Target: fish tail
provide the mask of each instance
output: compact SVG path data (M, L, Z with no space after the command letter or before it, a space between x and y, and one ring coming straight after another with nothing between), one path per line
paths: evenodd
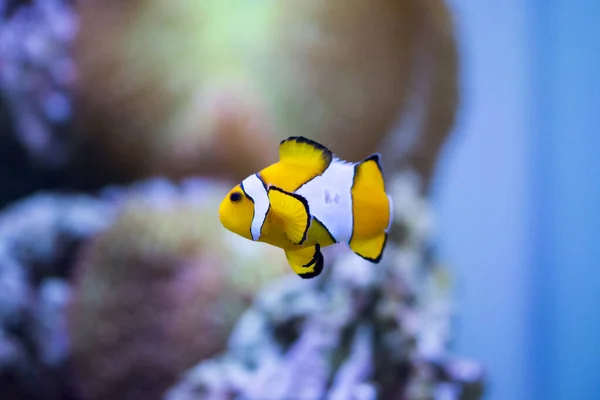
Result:
M355 253L371 262L376 263L380 261L388 239L388 232L392 223L392 199L387 193L379 153L376 153L355 165L354 179L351 191L352 195L353 230L348 245Z

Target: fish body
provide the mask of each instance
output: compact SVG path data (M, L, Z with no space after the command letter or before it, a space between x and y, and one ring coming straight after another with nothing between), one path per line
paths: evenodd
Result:
M245 179L228 193L221 203L219 211L221 221L224 227L250 240L264 242L283 249L290 266L301 278L313 278L322 272L324 262L321 248L337 243L345 243L358 255L374 263L379 263L385 248L392 219L392 202L385 189L385 184L380 163L380 155L376 153L361 161L354 163L339 159L325 146L304 137L290 137L280 143L279 152L280 160Z

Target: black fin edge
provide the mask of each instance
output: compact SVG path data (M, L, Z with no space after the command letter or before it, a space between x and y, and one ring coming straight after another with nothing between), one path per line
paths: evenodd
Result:
M310 227L310 223L311 219L310 210L308 203L305 198L297 194L286 191L280 188L275 186L270 186L269 191L273 190L278 191L285 194L293 197L300 201L304 206L306 211L307 219L306 226L303 233L302 239L297 243L293 243L296 245L302 245L305 241L307 237L308 231Z
M381 155L379 152L375 152L377 153L374 153L361 162L374 161L377 163L378 167L382 173L383 175L383 169L381 165Z
M334 243L338 243L338 242L333 236L325 224L323 224L320 220L315 217L312 218L323 227L327 233L329 237Z
M352 186L354 186L356 179L359 174L360 166L364 163L371 161L375 162L381 174L383 182L383 188L386 192L386 187L385 176L381 162L381 154L378 152L376 152L356 164L354 169L354 173Z
M326 161L326 169L328 168L332 161L334 157L333 152L323 145L315 141L302 136L292 136L285 139L280 142L280 146L286 142L293 141L310 145L316 149L322 152L324 156L324 160Z
M388 241L388 233L383 233L385 234L385 238L381 249L379 254L377 258L374 259L367 257L355 252L357 255L366 260L375 264L378 264L381 260Z
M361 165L367 162L371 161L375 162L382 176L383 184L383 189L386 193L386 187L385 178L382 166L380 160L382 155L378 152L376 152L361 161L356 163L354 167L354 174L351 188L355 186L356 180L359 175ZM385 239L379 256L375 259L368 258L356 253L358 255L364 259L373 263L378 263L381 259L382 255L387 243L388 237L388 233L389 232L385 231ZM354 236L354 214L352 214L352 233L347 243L349 246ZM354 200L351 193L352 205Z
M266 192L268 193L268 187L267 185L260 174L261 173L255 173L256 176L262 184Z
M317 243L315 246L315 253L312 260L306 265L302 268L309 268L313 263L315 264L314 268L312 272L302 273L297 274L303 279L310 279L320 275L323 270L324 263L324 259L323 255L320 250L320 247Z

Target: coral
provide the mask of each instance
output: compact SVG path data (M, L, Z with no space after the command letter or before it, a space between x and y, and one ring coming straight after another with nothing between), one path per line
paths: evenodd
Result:
M150 399L160 397L188 369L201 360L166 396L171 399L212 398L346 398L480 398L483 376L480 365L450 355L446 349L450 334L449 278L431 250L429 205L422 195L435 164L436 156L452 126L457 99L457 61L451 18L442 0L375 0L367 4L357 0L252 2L133 0L118 2L103 0L52 0L0 1L0 205L38 189L75 184L82 190L154 176L179 178L191 175L221 176L238 180L275 159L279 138L301 134L331 146L340 157L355 161L379 148L389 172L409 167L417 170L421 184L403 175L395 180L396 223L385 258L375 267L338 247L327 249L327 271L314 281L301 281L293 275L264 288L264 283L291 273L280 250L248 241L222 229L213 211L227 188L206 180L188 180L177 184L161 179L105 189L98 198L54 193L33 196L1 211L0 218L0 391L3 399Z
M71 44L77 32L77 21L72 8L72 0L35 0L11 6L4 1L0 3L0 77L0 91L5 99L14 119L18 139L32 161L49 168L57 168L66 164L68 160L68 143L67 138L70 120L72 116L72 104L70 94L75 77L75 67L71 58Z
M78 127L74 139L85 181L123 181L151 175L178 177L190 175L219 175L238 180L276 159L276 143L285 136L301 134L333 147L341 157L355 161L376 150L389 148L381 143L388 133L395 132L387 159L400 163L408 160L428 176L437 151L452 126L457 99L455 42L449 12L441 0L378 0L367 3L358 0L318 1L284 1L242 2L141 0L116 3L104 0L80 2L81 30L76 42L76 60L80 76L76 90ZM401 150L402 158L393 157Z
M223 7L214 1L203 2L135 1L117 3L93 0L80 3L78 9L82 20L80 33L76 42L76 58L80 77L75 94L80 117L76 122L79 129L75 132L74 145L82 157L79 161L86 173L83 178L89 182L121 182L146 176L163 175L173 178L199 174L241 178L276 155L275 137L258 89L249 79L240 79L235 70L249 64L248 53L238 47L246 40L256 40L256 34L242 15L252 11L241 2ZM229 27L239 30L237 36L227 31ZM251 8L263 6L252 3ZM102 82L101 94L97 85Z
M26 185L14 189L23 192L40 183L46 188L69 185L85 190L157 175L175 178L201 174L238 179L276 159L276 142L289 135L305 135L333 147L341 157L355 161L379 148L390 165L409 164L428 179L435 165L435 157L451 128L457 102L457 57L451 18L443 0L379 0L374 4L352 0L339 3L268 1L250 5L239 1L225 5L218 1L172 3L164 0L108 1L37 0L30 2L0 2L0 91L13 120L0 136L1 150L12 149L0 158L2 165L12 162L29 171Z
M282 34L276 35L268 79L275 91L281 121L280 130L285 133L309 135L330 146L343 158L354 161L364 158L366 154L379 150L384 154L384 162L391 166L411 167L427 181L433 169L438 151L452 127L458 101L457 68L457 52L451 15L443 0L380 0L365 2L358 0L325 2L311 1L278 1L276 8L280 17L274 29Z
M175 381L175 377L198 359L220 350L235 321L264 282L291 272L281 251L268 246L254 247L221 227L215 209L230 185L220 185L210 181L190 179L177 184L158 179L138 183L129 187L108 187L96 197L50 193L36 195L13 205L0 213L0 391L3 399L84 399L135 397L158 398L165 387Z
M435 170L438 155L453 127L460 96L458 84L459 60L452 15L444 0L418 0L413 2L413 17L418 43L413 50L408 94L392 130L384 140L380 150L384 153L384 162L396 169L410 169L416 171L422 179L421 191L427 192L430 187L430 181Z
M70 159L70 145L72 114L72 85L76 75L71 53L71 44L76 31L77 20L70 0L53 0L15 1L0 0L0 186L0 207L38 190L47 190L66 185L68 178L66 168Z
M69 381L63 370L68 353L68 339L66 330L65 309L70 299L70 288L68 281L71 276L72 255L75 250L92 235L102 230L110 223L112 215L111 210L105 203L86 196L76 196L40 194L11 206L0 214L0 391L3 399L37 400L70 399Z
M289 272L282 254L266 246L249 254L234 245L242 240L235 239L221 227L215 210L227 187L200 181L188 181L179 187L165 181L155 180L134 187L124 193L110 189L105 194L118 204L119 213L115 224L94 240L78 259L72 307L69 314L72 348L71 367L82 398L92 400L121 398L136 399L158 399L184 370L190 367L199 359L211 357L224 348L225 341L238 317L245 309L262 282Z
M455 357L447 351L452 313L451 284L448 272L437 260L431 249L432 218L425 199L420 196L419 180L409 174L401 174L393 179L390 190L396 202L393 234L382 261L375 266L346 250L331 250L326 259L330 261L322 275L308 282L291 276L270 284L256 298L251 308L243 314L229 339L227 350L210 360L203 361L190 370L166 395L166 400L219 399L370 399L429 399L440 398L472 400L481 398L484 374L481 366L472 361Z

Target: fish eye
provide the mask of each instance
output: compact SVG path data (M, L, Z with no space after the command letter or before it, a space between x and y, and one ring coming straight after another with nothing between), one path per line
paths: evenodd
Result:
M230 201L234 203L240 202L242 198L242 194L239 192L234 192L230 194Z

